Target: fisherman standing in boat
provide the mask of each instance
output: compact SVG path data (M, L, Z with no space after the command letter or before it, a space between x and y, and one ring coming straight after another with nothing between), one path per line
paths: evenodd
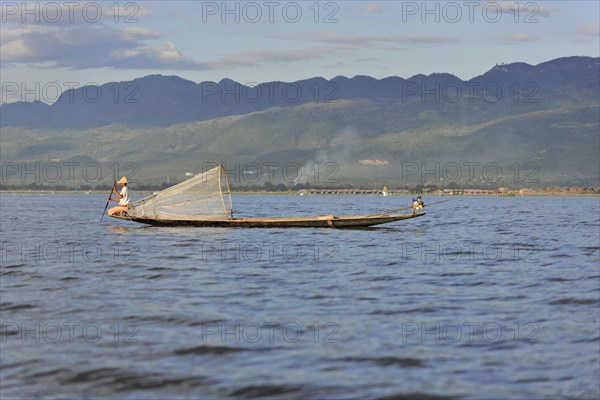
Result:
M113 185L113 190L117 197L108 199L111 201L119 202L119 205L110 209L108 212L109 215L113 216L117 214L124 216L128 209L130 202L130 197L127 186L127 179L124 175L118 182L122 189L120 191Z

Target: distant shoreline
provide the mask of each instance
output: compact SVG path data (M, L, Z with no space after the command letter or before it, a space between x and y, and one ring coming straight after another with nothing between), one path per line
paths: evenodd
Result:
M420 193L420 195L430 197L600 197L600 193L555 192L528 192L520 194L516 192L507 192L509 193L495 194L469 193L456 194ZM107 195L106 191L91 190L89 194L87 191L69 190L0 190L0 194L14 194L18 195L31 194L78 194L82 195L95 194L102 194ZM297 191L232 191L231 195L302 195ZM371 193L343 193L311 194L302 194L305 196L355 196L384 197L383 195ZM150 195L157 191L134 191L133 195ZM416 194L406 193L408 194L392 194L387 197L409 197Z

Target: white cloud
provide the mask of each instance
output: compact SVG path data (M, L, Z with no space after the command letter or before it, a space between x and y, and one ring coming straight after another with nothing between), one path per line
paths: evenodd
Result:
M282 36L276 37L280 39L302 41L317 42L329 44L353 46L360 46L373 48L376 47L386 49L394 49L390 47L377 47L383 45L436 45L451 44L459 42L459 40L450 36L434 35L370 35L348 34L338 34L320 32L297 36Z
M517 34L508 35L501 38L497 40L497 41L505 43L511 43L520 42L522 43L538 41L541 39L539 36L532 35L528 33L515 33Z
M588 25L581 26L575 30L571 32L571 34L573 41L578 43L583 42L588 42L595 38L597 41L600 36L600 24L586 24Z
M111 51L110 54L113 57L120 59L135 57L140 56L141 52L139 48L133 49L128 49L125 48L121 49L116 49Z
M35 25L25 25L18 27L12 26L9 28L3 25L0 29L0 43L6 43L13 40L19 39L20 37L29 33L43 33L52 32L56 30L53 26Z
M137 26L122 24L118 26L103 24L90 24L54 25L46 24L32 25L28 24L16 25L9 24L3 26L0 38L0 59L2 66L27 63L39 66L50 66L74 69L101 68L103 67L118 68L153 69L157 68L178 69L209 69L208 65L184 56L174 43L168 42L160 44L148 43L161 38L161 34L153 30Z
M305 48L279 50L261 49L229 54L214 62L207 62L212 68L225 68L248 67L263 64L277 64L338 57L357 56L357 48L376 48L386 50L399 50L398 44L407 46L416 45L422 46L427 45L438 45L455 43L459 40L446 36L424 35L366 35L346 34L314 33L297 36L278 36L274 38L302 42L315 42L323 45ZM343 64L343 60L334 60L326 67L339 66ZM376 58L361 59L361 61L372 61Z
M142 69L157 68L178 69L182 70L191 69L195 69L202 70L211 69L212 67L206 63L199 62L189 57L184 56L178 48L171 41L160 45L143 45L130 49L117 49L111 52L112 59L111 66L122 68L135 68Z
M382 13L383 9L381 5L376 3L371 3L365 6L364 6L359 9L359 12L364 13Z
M121 3L107 2L12 2L6 2L0 9L0 61L2 66L28 63L39 68L60 67L75 69L110 67L139 68L153 68L163 65L170 60L175 61L177 67L185 68L201 66L175 52L173 44L167 43L155 49L146 42L159 39L163 36L158 32L139 26L145 16L151 15L151 8L136 2ZM134 58L145 56L136 63ZM127 61L127 65L123 66L123 61Z
M10 24L24 26L28 25L47 26L86 26L103 24L108 25L132 25L141 22L144 17L152 14L152 8L139 2L78 1L26 2L5 2L0 9L0 20L3 25Z
M540 2L532 2L496 1L489 1L482 6L491 13L498 8L501 9L502 14L510 15L516 18L521 22L527 20L531 22L540 17L550 18L551 14L562 10L560 8L540 6Z
M139 27L127 27L122 30L123 37L124 37L130 40L147 39L156 39L161 37L160 33L150 29Z
M2 59L29 59L33 57L33 51L27 44L23 39L17 39L0 46L0 54Z

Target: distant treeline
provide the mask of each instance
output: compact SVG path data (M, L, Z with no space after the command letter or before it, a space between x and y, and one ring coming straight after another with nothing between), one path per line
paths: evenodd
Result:
M535 189L511 188L500 188L490 185L458 185L454 182L447 185L424 185L420 184L388 187L390 191L399 192L403 191L411 193L431 193L449 191L459 193L466 190L480 190L495 191L502 193L517 191L532 193L600 193L600 187L585 187L573 185L567 185L560 187L555 186ZM384 185L339 185L335 186L329 185L312 185L305 183L286 185L282 183L276 184L267 181L260 185L230 185L231 192L285 192L307 190L366 190L381 191ZM111 191L111 186L106 184L96 185L46 185L35 183L25 185L14 185L0 184L0 191L17 191L21 190L34 191L103 191L107 192ZM175 184L166 182L159 185L138 184L132 185L131 191L150 192L163 190Z
M243 185L239 185L229 184L232 191L248 192L259 191L279 192L315 189L323 190L344 188L342 189L374 190L381 190L384 185L365 184L359 185L345 185L341 184L335 185L318 185L307 183L287 184L279 183L277 184L267 181L261 184ZM107 184L93 185L63 185L59 184L47 185L36 183L25 184L0 184L0 190L38 190L71 191L75 190L88 191L111 191L111 186ZM443 189L455 189L459 187L455 182L444 186L418 184L414 185L395 186L389 188L395 190L424 191L433 191ZM153 184L130 184L132 190L145 191L159 191L165 189L178 183L178 182L165 183L159 185ZM484 188L493 188L487 186Z

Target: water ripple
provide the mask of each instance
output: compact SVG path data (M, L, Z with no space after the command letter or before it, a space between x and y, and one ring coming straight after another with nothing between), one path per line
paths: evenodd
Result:
M197 229L144 227L115 220L90 225L90 210L102 209L106 195L9 196L1 194L0 232L11 240L0 266L1 324L0 386L3 398L264 398L394 399L597 398L600 353L598 324L600 228L598 198L577 198L578 210L565 209L566 198L459 197L430 210L425 217L370 230L290 229ZM411 201L404 196L256 196L235 196L234 201L247 216L264 216L366 214L399 207ZM61 248L62 258L55 253L38 250Z

